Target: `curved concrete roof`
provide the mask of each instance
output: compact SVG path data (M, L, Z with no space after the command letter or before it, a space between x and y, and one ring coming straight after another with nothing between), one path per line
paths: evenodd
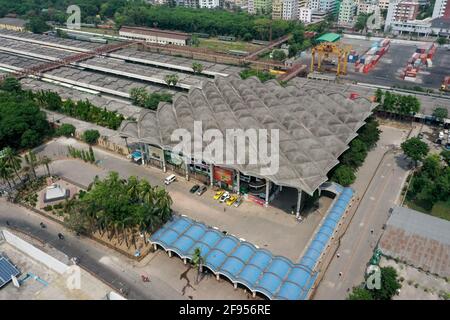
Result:
M193 89L187 94L176 94L172 103L160 103L156 111L143 110L137 122L124 121L120 129L121 135L138 139L143 142L170 150L177 144L170 138L175 129L183 128L188 130L194 140L194 121L202 121L203 132L208 129L217 129L225 136L226 129L279 129L279 170L276 174L262 176L260 172L263 165L245 164L224 165L219 163L214 163L213 159L201 159L207 162L236 169L245 174L266 178L279 185L297 188L311 194L327 179L327 174L338 162L337 158L348 148L349 142L357 136L357 130L361 127L376 105L365 98L350 99L338 92L329 92L312 89L305 90L292 83L284 88L274 80L262 83L255 77L244 80L233 76L217 78L213 81L205 81L200 88ZM246 141L247 152L251 149L256 150L257 146ZM270 150L270 134L268 134L268 150ZM204 142L203 151L208 143ZM195 150L190 154L185 156L192 156ZM224 142L224 155L226 146Z

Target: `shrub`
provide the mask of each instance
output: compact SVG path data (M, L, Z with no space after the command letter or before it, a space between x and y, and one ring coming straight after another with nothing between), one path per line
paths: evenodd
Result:
M100 133L97 131L99 130L88 130L84 132L82 139L87 143L91 145L96 144L100 136Z
M56 131L55 135L60 136L70 137L75 135L76 127L71 124L62 124Z
M44 207L43 210L47 212L52 211L53 210L53 206L52 205L48 205Z

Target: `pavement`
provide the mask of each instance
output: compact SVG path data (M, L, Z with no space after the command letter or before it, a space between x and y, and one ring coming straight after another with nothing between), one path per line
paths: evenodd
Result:
M87 149L87 145L74 139L58 138L35 150L40 155L44 154L54 159L58 159L51 164L52 173L62 176L85 186L89 185L97 174L101 178L107 176L110 171L117 171L121 177L127 178L132 175L146 179L153 185L157 185L167 189L174 202L172 207L175 212L186 215L195 220L235 235L263 248L270 250L274 255L282 255L294 261L298 261L303 250L331 204L331 199L322 196L318 210L310 214L299 224L294 215L287 214L283 209L272 206L265 208L246 200L237 208L228 206L213 199L214 191L210 188L200 197L189 193L190 188L199 182L195 180L187 181L179 175L177 181L168 186L163 185L164 180L171 172L164 173L161 169L149 166L145 167L131 162L125 158L98 148L94 148L98 165L91 165L78 160L65 158L68 144L80 149ZM291 205L295 205L297 200L296 195L285 200Z
M381 235L389 214L389 210L399 199L400 192L408 172L407 166L409 162L400 152L391 150L393 146L398 146L407 135L407 131L388 127L381 127L383 132L377 147L370 152L363 166L359 169L356 182L352 186L361 198L357 204L356 211L345 233L341 238L336 253L324 274L312 299L318 300L345 299L352 287L360 284L363 280L366 266Z
M80 266L118 292L123 294L127 299L150 300L222 299L242 300L251 299L251 295L243 290L236 290L225 280L217 281L211 274L207 275L196 284L195 279L197 274L196 269L183 264L182 260L175 258L169 258L167 254L159 250L148 255L139 262L130 259L88 238L81 236L76 236L59 224L40 215L15 204L7 202L4 198L0 198L0 228L10 229L19 234L23 233L26 237L31 237L43 243L44 251L53 255L56 250L70 258L77 257ZM142 282L141 275L149 276L150 282L146 283ZM60 232L66 237L62 241L56 236ZM44 222L46 229L40 227L40 222Z

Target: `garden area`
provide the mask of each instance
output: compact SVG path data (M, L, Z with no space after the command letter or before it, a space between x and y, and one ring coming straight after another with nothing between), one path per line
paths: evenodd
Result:
M406 185L402 193L405 197L405 205L410 208L421 212L430 214L439 218L445 219L450 221L450 171L449 162L450 156L449 151L443 151L439 154L429 154L429 149L426 143L417 138L412 138L402 143L402 148L405 154L413 161L416 167L412 174L407 178Z
M127 179L121 179L117 172L112 172L103 180L96 178L86 191L81 191L74 199L64 202L64 224L75 232L91 236L112 247L136 256L142 256L151 250L148 240L149 236L172 217L172 200L165 189L151 185L145 180L132 176Z

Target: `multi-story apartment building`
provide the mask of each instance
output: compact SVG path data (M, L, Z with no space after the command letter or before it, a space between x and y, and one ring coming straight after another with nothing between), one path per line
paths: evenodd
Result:
M436 0L435 5L433 11L432 17L433 19L441 17L445 15L446 14L449 19L450 17L450 0Z
M298 19L298 0L283 0L282 13L282 19L285 20L294 20Z
M389 6L390 0L378 0L378 5L381 10L387 10Z
M338 24L344 26L351 26L355 23L355 19L357 10L357 3L353 0L343 0L340 4L339 12L338 17Z
M389 5L386 19L385 24L385 31L389 31L393 22L405 22L409 20L415 20L418 14L419 10L419 5L417 1L403 0L397 1L393 0Z
M277 20L282 19L283 13L283 0L273 0L272 3L272 19Z
M368 1L360 0L357 5L357 15L364 14L370 14L376 11L379 6L378 1Z
M266 14L271 12L272 8L272 0L248 0L248 12L251 14L261 13L265 13Z
M220 0L199 0L199 7L202 8L208 8L210 9L215 8L220 6Z
M304 7L300 7L298 12L298 18L301 22L306 23L311 23L312 19L312 11L310 8Z
M308 3L308 8L309 8L316 11L327 12L325 13L334 12L336 9L339 1L335 0L309 0Z

